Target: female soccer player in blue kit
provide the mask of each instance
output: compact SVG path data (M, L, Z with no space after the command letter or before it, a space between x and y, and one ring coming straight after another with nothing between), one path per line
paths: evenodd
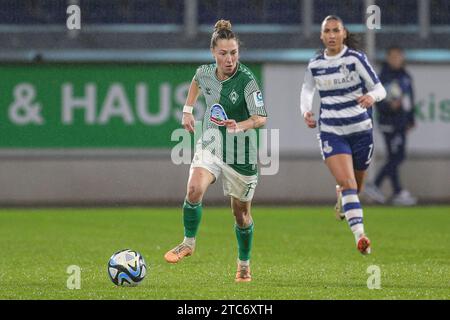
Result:
M354 41L345 27L342 20L336 16L327 16L322 23L321 32L321 38L326 48L310 60L306 73L301 93L301 111L305 122L309 128L315 128L317 123L311 110L314 92L317 87L321 102L319 118L319 135L322 154L326 164L337 183L338 203L336 207L337 213L340 219L346 219L355 237L357 248L362 254L369 254L371 250L371 242L364 233L363 212L358 195L361 189L373 152L372 119L368 109L376 102L381 101L387 95L385 90L367 59L366 55L354 48Z

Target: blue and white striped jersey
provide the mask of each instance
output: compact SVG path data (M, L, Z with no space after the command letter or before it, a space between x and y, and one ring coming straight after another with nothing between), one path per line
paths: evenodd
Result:
M364 53L344 47L338 55L332 56L328 56L324 53L318 55L310 60L305 76L301 97L301 105L302 115L307 111L311 111L314 91L317 87L321 101L319 121L319 128L321 132L326 132L338 135L349 135L354 133L372 130L372 120L367 110L358 104L357 99L366 94L371 95L375 101L380 101L385 97L386 93L377 76Z

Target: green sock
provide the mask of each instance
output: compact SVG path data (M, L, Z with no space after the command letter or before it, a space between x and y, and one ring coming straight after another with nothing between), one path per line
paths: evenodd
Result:
M202 206L201 202L196 204L192 204L185 200L183 207L183 213L184 231L185 237L192 238L196 236L201 219L202 215Z
M244 261L246 261L250 259L252 245L254 225L252 221L251 225L248 226L244 228L240 228L239 226L235 224L235 230L238 243L239 259L239 260Z

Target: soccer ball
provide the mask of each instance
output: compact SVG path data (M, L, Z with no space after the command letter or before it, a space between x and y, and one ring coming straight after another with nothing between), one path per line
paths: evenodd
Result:
M146 276L147 270L146 264L143 257L139 252L128 249L124 249L113 254L110 259L108 263L108 274L111 280L115 285L120 286L135 286L139 284Z

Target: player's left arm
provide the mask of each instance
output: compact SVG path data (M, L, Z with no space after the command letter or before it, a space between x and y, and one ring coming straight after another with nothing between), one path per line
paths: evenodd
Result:
M358 103L364 108L368 108L372 106L376 102L383 100L386 96L386 91L384 87L381 83L376 73L373 68L370 64L365 54L362 53L356 57L356 71L364 81L369 90L366 94L362 96L357 99Z
M267 111L266 113L263 97L258 85L255 79L251 79L244 89L245 100L248 112L250 116L249 118L243 121L237 122L235 120L231 119L225 121L224 124L229 132L235 133L245 131L251 129L256 129L261 127L266 124L267 116Z
M267 117L265 116L255 115L253 115L245 121L237 122L232 119L224 120L224 124L229 132L236 133L246 131L250 129L256 129L261 127L265 125Z

